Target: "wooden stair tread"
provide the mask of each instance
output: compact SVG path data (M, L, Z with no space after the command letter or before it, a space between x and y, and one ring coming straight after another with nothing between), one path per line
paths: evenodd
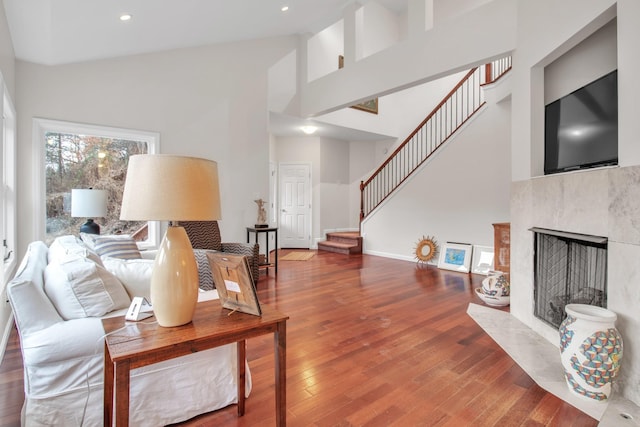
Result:
M318 249L333 252L347 254L362 253L362 238L358 232L350 232L332 232L326 233L326 240L318 243Z
M347 248L359 246L356 244L339 242L335 241L327 240L328 241L318 242L318 245L331 246L336 247Z
M360 239L361 239L361 237L358 232L330 232L325 234L328 236L332 236L349 238Z

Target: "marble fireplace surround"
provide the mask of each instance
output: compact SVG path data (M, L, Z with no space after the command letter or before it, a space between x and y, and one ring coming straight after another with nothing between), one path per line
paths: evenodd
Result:
M608 308L616 313L618 317L616 324L624 340L624 354L620 373L614 384L614 393L640 406L640 166L612 167L545 176L511 183L511 315L523 323L536 333L557 347L558 335L556 330L535 317L533 313L534 235L529 229L535 227L608 237Z

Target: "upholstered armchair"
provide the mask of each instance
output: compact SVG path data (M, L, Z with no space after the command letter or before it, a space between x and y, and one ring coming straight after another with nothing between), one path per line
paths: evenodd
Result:
M258 243L222 243L221 236L217 221L180 221L180 226L184 227L194 250L200 249L211 250L247 256L248 261L254 283L258 283L259 275L258 259L259 247Z

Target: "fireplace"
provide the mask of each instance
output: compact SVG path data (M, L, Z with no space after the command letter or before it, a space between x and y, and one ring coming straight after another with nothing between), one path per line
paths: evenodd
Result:
M607 302L607 238L559 231L540 228L531 228L534 233L534 315L557 329L566 316L564 308L566 304L575 303L588 304L606 308Z

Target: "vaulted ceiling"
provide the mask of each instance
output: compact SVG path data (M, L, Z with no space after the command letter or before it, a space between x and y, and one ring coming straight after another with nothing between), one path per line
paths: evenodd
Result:
M407 0L148 0L2 0L5 10L16 58L24 61L52 65L80 62L204 45L318 32L340 20L346 7L353 3L364 5L370 1L375 1L396 14L406 13ZM347 140L379 140L387 136L316 122L319 127L318 136ZM300 134L300 126L310 121L298 118L271 114L270 133L283 136ZM130 15L131 19L124 21L119 18L124 14ZM281 10L288 5L288 11Z
M338 21L342 16L344 8L356 0L3 0L16 57L21 60L45 64L58 64L99 59L201 45L306 33L315 33ZM374 0L392 11L400 13L406 10L407 0ZM127 22L119 19L124 13L132 16ZM365 4L373 0L357 0L357 4ZM288 11L282 11L283 6L288 6Z

